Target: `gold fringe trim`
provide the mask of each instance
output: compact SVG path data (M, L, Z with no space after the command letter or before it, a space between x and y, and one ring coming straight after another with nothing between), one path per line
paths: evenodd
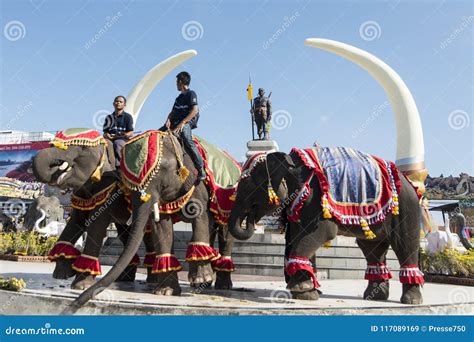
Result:
M109 186L96 194L92 197L88 199L84 199L74 195L71 196L71 206L75 209L83 211L93 210L98 206L104 203L108 198L115 188L117 184L116 181Z
M195 189L195 188L194 184L189 191L187 193L176 200L172 202L164 203L160 203L159 206L160 213L167 214L173 214L181 210L191 198Z

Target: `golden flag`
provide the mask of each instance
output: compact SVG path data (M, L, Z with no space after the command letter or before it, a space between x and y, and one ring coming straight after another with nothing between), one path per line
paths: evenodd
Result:
M252 93L252 84L250 80L249 83L247 90L248 94L248 100L251 101L252 101L253 98Z

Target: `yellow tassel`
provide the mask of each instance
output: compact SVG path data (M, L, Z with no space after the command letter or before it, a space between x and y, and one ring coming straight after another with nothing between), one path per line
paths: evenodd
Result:
M323 216L325 219L329 219L333 217L332 216L330 212L327 208L323 208Z
M140 197L141 201L146 202L151 198L151 195L146 193L144 190L142 190L140 191L141 195Z
M183 182L186 180L190 173L188 169L183 165L184 166L181 166L178 172L179 177L182 183Z
M67 150L68 148L68 146L59 141L54 141L53 140L52 145L63 150Z
M364 233L367 239L370 240L375 238L376 236L370 229L369 230L365 230Z
M230 201L235 201L236 199L236 192L234 192L229 198Z
M399 215L399 207L397 206L395 206L392 211L392 214L396 216Z
M327 249L331 248L331 241L329 241L331 240L327 241L323 244L323 248Z
M273 186L269 185L268 188L269 204L272 205L279 205L279 199L272 187Z

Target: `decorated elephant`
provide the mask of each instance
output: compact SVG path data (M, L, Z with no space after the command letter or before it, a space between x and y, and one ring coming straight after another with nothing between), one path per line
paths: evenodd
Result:
M84 289L95 283L95 277L101 274L101 268L98 258L109 224L114 223L117 229L120 240L125 244L128 240L129 232L127 224L130 214L126 209L128 205L115 168L115 160L112 144L104 139L99 132L87 129L71 129L58 133L52 142L52 146L38 152L33 164L33 170L37 179L41 181L64 190L72 190L71 204L73 208L70 218L60 236L58 241L49 254L49 259L56 262L53 278L64 279L75 276L71 286L75 289ZM150 229L147 229L144 240L147 253L143 264L148 267L148 276L147 281L154 282L151 268L154 261L154 247ZM134 280L139 258L136 254L130 258L129 264L118 280L123 281L130 281ZM85 232L87 236L82 252L74 246Z
M386 264L386 256L389 246L393 249L400 263L400 281L403 285L401 302L407 304L422 304L421 286L425 281L418 267L420 220L419 196L423 190L423 181L427 173L424 167L423 135L416 106L407 87L396 73L386 64L366 52L342 43L321 39L308 39L305 44L339 54L365 68L384 87L393 106L398 129L397 164L345 147L329 148L317 145L308 149L294 149L288 154L278 152L253 156L244 165L236 196L236 201L229 220L229 230L236 239L248 239L253 235L255 223L264 216L273 213L283 213L287 220L285 270L288 281L287 287L295 299L319 299L318 284L310 259L323 244L335 238L337 234L355 237L367 260L367 268L365 276L369 283L363 295L365 299L387 300L389 295L389 280L392 276ZM240 225L246 220L245 227Z
M153 293L167 295L178 295L182 292L178 280L177 272L182 269L180 263L173 253L173 223L179 221L191 223L193 232L186 254L186 259L189 263L188 278L192 287L203 289L213 281L213 274L216 270L216 288L229 289L232 285L230 274L234 269L231 253L233 238L223 229L233 203L229 198L235 190L237 181L240 175L240 166L225 153L208 144L204 140L195 138L205 163L207 177L204 182L198 181L197 172L191 159L172 132L148 131L131 139L124 147L121 163L122 180L133 211L131 233L123 252L114 266L104 277L84 292L72 305L77 308L112 283L124 269L137 250L144 233L144 228L150 215L155 216L157 237L155 243L157 255L152 270L157 276L157 286ZM219 234L219 252L212 247L216 234Z

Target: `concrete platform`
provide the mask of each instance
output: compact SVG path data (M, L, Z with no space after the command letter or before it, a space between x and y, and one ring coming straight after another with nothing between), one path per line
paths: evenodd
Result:
M137 279L134 283L115 283L77 313L84 315L447 315L474 315L474 287L468 287L428 283L422 289L424 304L416 306L402 304L398 302L401 295L401 284L397 281L391 282L391 291L389 300L379 302L362 300L362 294L366 285L365 280L320 280L323 293L318 301L291 300L282 278L278 277L234 275L234 289L230 291L205 290L201 293L194 293L187 284L185 272L180 272L180 278L183 294L179 297L158 296L151 294L152 287L145 284L145 274L138 274ZM56 315L82 291L70 290L71 280L54 280L51 276L55 264L25 263L0 261L0 272L2 276L22 277L28 285L21 293L0 290L0 315ZM103 265L103 272L107 272L109 267Z

